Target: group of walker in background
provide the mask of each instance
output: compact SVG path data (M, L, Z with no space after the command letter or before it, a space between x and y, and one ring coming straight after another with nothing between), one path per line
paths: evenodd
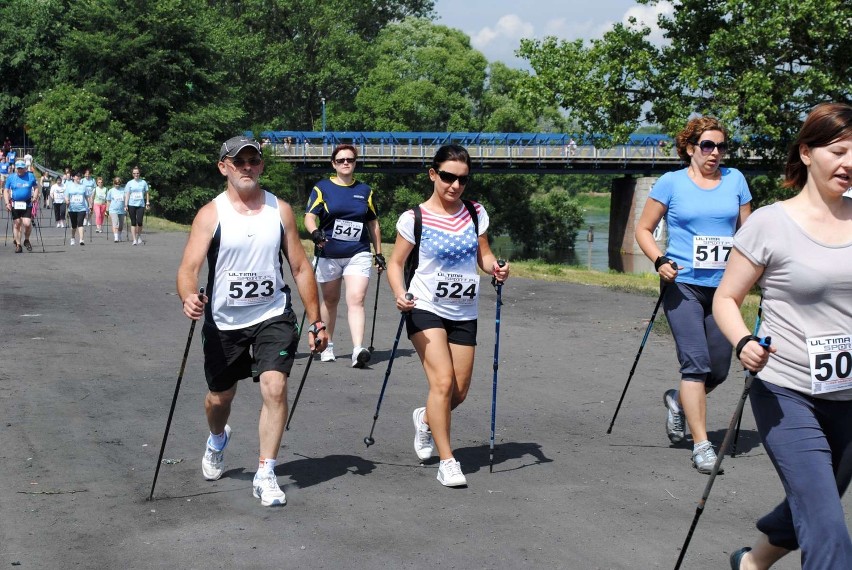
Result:
M70 245L85 245L85 227L93 224L95 233L105 233L104 224L108 213L115 243L131 240L132 245L143 245L142 232L144 214L150 207L149 185L141 176L141 172L138 166L132 169L132 179L126 183L119 177L115 177L111 188L105 188L103 177L93 178L89 169L85 169L82 176L76 171L66 168L64 174L51 179L50 173L44 173L40 179L42 206L46 209L52 208L55 222L57 228L66 228L70 224L72 231ZM130 236L125 233L125 218L128 218Z

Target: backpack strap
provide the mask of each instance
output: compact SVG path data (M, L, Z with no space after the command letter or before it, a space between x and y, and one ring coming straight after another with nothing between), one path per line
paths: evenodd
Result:
M404 269L404 280L406 289L409 287L419 263L419 247L421 239L422 229L422 212L419 205L413 208L414 220L414 232L415 244L406 261Z
M478 239L479 234L478 229L478 216L474 205L472 201L468 200L462 200L463 203L470 215L474 225L475 233Z

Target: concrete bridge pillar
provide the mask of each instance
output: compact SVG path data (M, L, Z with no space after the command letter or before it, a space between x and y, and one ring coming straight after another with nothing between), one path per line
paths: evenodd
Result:
M609 235L609 266L613 269L626 272L654 272L653 263L645 257L634 238L635 227L640 217L651 188L658 177L638 177L626 176L612 181ZM661 250L665 251L667 237L664 219L654 233Z

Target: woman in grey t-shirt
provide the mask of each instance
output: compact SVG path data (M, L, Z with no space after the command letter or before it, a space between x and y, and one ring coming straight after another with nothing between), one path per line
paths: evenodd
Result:
M737 347L738 357L746 368L760 374L753 382L750 398L757 429L786 491L786 499L756 523L762 534L753 548L742 548L731 555L731 568L767 568L791 551L801 547L802 569L852 568L852 546L840 498L852 479L852 274L852 199L844 196L852 180L852 105L823 103L812 110L790 150L786 165L784 187L801 189L796 197L757 210L735 236L733 251L713 304L714 316L727 339ZM760 336L771 336L773 345L769 352L754 341L737 308L755 282L762 288L764 299Z

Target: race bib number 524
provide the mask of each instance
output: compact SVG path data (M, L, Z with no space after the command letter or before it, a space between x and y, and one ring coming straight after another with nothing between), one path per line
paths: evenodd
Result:
M476 300L478 292L479 275L470 275L439 272L436 277L435 288L433 298L433 302L438 303L448 303L462 305L473 304Z

